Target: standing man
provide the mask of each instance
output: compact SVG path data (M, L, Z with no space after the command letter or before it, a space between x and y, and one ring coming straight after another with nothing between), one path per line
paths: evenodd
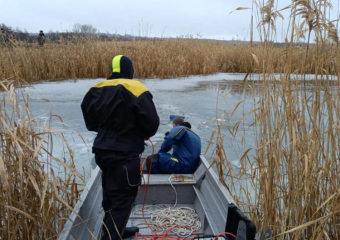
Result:
M102 205L105 213L102 240L111 239L115 240L130 237L140 230L136 227L126 228L126 225L141 182L140 169L140 161L139 156L144 150L144 140L148 139L155 134L159 126L159 120L151 94L145 86L140 82L133 79L134 70L133 65L130 59L122 55L113 57L112 64L113 71L111 76L106 80L95 84L86 94L81 105L86 126L89 131L94 131L98 133L93 145L93 151L97 165L101 168L102 173L103 200Z
M45 36L42 30L40 30L38 38L38 45L41 47L43 47L45 43Z
M173 128L166 135L163 142L158 154L155 154L153 159L151 173L159 174L160 173L179 173L183 174L188 173L193 173L195 170L199 161L201 152L201 141L199 137L191 129L191 124L184 121L182 117L177 116L173 121ZM146 164L148 170L151 164L151 158L148 158ZM168 153L171 149L173 150L172 154Z
M0 47L6 47L7 43L7 38L6 33L4 29L5 28L1 28L0 39Z

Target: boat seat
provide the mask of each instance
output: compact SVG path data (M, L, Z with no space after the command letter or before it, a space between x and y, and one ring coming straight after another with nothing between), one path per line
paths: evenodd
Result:
M150 180L149 185L160 185L169 184L169 180L171 176L171 184L176 185L195 185L196 183L200 183L205 174L207 170L207 167L203 164L199 164L194 174L150 174ZM149 174L144 173L143 176L145 180L145 183L147 183ZM188 181L191 180L193 181ZM144 180L143 183L144 185Z
M194 174L150 174L150 178L149 185L160 185L169 184L169 180L171 177L171 184L174 185L194 185L196 184L196 180L194 176ZM145 183L147 183L149 174L143 174L145 181ZM144 179L142 183L144 184Z

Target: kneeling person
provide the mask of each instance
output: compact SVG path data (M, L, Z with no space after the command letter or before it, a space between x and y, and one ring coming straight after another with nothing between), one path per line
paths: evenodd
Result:
M193 173L196 168L200 158L201 148L201 141L199 137L190 129L191 125L188 123L183 121L183 118L179 117L176 117L173 122L173 127L171 130L166 136L158 153L154 155L151 172L156 174L159 173ZM151 160L148 158L147 165L149 170ZM173 149L172 155L168 152Z

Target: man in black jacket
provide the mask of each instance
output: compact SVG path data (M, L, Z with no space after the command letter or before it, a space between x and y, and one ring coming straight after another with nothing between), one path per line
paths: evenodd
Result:
M86 126L89 131L94 131L98 133L93 145L93 150L96 162L102 171L103 200L102 205L105 212L104 222L106 226L103 227L104 234L101 240L112 239L120 239L132 236L139 230L137 227L125 228L141 182L140 169L140 161L139 156L144 150L144 140L148 139L156 133L159 125L159 118L152 99L152 95L142 83L133 79L134 69L130 59L122 55L118 55L113 58L112 65L113 71L111 76L106 80L95 84L86 94L81 105Z
M38 38L38 45L41 47L43 47L45 43L46 39L44 32L41 30L40 30Z

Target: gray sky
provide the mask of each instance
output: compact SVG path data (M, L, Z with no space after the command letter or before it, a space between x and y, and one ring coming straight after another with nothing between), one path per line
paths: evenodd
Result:
M246 40L250 40L250 32L251 10L236 11L229 13L239 7L251 7L253 0L118 0L98 0L94 1L84 0L0 0L1 11L0 22L5 24L14 28L27 29L28 32L37 32L40 30L47 32L50 30L61 31L71 30L74 23L87 24L91 24L101 32L106 32L122 34L129 34L138 36L159 37L175 37L192 34L195 38L198 33L202 38L224 39L229 40L233 39ZM283 12L286 18L284 23L282 24L282 20L278 20L277 27L278 36L276 40L281 41L282 25L285 30L286 22L288 22L289 10ZM278 3L277 9L280 9L290 4L291 0L276 0ZM338 6L338 0L332 0L334 11L337 12ZM333 19L337 17L335 12Z

